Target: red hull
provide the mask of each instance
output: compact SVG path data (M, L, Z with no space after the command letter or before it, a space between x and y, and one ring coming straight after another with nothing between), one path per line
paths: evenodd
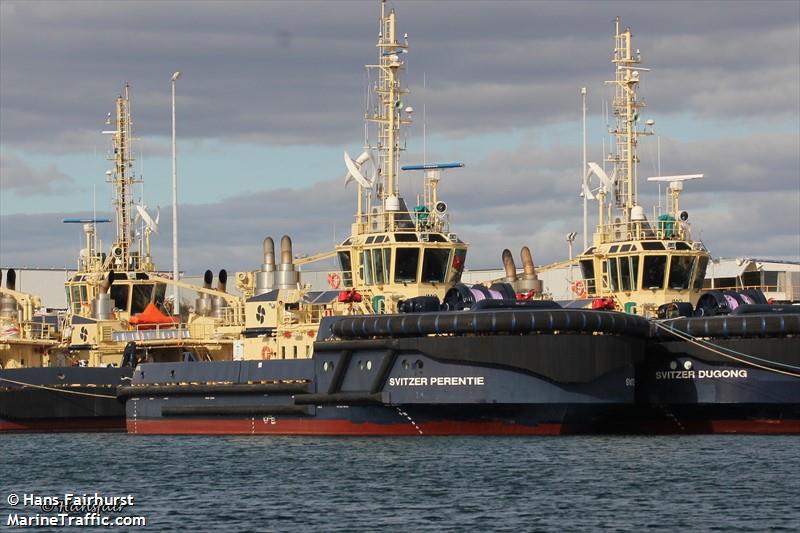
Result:
M254 418L240 419L192 419L178 420L164 419L127 421L127 431L131 434L171 435L248 435L364 436L471 435L559 435L572 433L567 427L560 424L544 424L529 426L493 422L438 421L421 424L417 427L411 424L392 424L356 423L345 420L281 420L273 424ZM800 420L715 420L701 423L682 425L659 425L646 428L645 433L665 434L800 434Z
M32 419L15 421L0 419L0 433L11 432L118 432L124 432L126 428L124 418L120 417L112 417L108 418L66 419Z
M647 434L751 434L771 434L775 435L784 434L800 434L800 420L769 419L753 420L731 420L717 419L719 420L695 421L666 421L646 423L636 432Z
M134 434L211 435L240 435L245 434L327 436L406 436L431 435L561 435L563 427L559 424L542 424L535 426L526 426L496 422L479 422L445 421L429 422L417 426L407 423L390 424L356 423L345 420L281 420L275 423L265 423L261 419L248 418L242 419L129 420L127 424L128 433Z

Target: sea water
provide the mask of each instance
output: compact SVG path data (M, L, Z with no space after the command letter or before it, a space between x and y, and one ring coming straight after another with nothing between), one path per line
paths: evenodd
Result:
M146 517L147 528L125 527L141 531L575 531L602 529L628 532L655 529L671 531L719 530L726 531L800 530L800 438L771 436L566 437L430 437L418 438L204 437L129 436L122 434L21 434L0 436L0 482L3 512L1 530L18 529L7 521L14 514L52 516L37 506L9 505L10 495L58 497L132 497L132 504L118 513Z

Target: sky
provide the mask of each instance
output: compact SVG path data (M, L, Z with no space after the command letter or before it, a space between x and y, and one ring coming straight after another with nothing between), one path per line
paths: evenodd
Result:
M100 133L117 96L129 82L136 144L136 174L144 179L143 201L151 212L161 211L159 234L152 237L155 263L164 270L171 267L171 76L177 69L183 73L176 85L181 270L194 274L216 269L251 270L260 267L262 238L291 234L298 254L326 252L347 236L355 209L355 189L344 187L343 151L360 154L364 133L365 64L376 62L379 7L378 1L106 2L0 0L0 267L74 267L81 244L80 228L60 223L67 216L111 216L111 188L105 181L109 138ZM530 245L537 265L568 258L566 234L576 230L575 253L582 246L581 151L581 87L587 87L588 161L600 161L607 136L602 104L611 94L614 16L631 29L644 66L640 91L647 104L642 118L655 120L655 136L641 139L639 175L650 176L661 175L704 173L704 179L686 183L682 200L694 232L715 256L771 258L800 261L800 4L796 1L603 2L485 1L394 1L400 34L408 33L410 47L404 79L411 91L403 102L414 107L414 124L406 130L401 164L460 160L466 167L445 172L439 196L448 203L452 230L469 243L468 268L499 267L502 249ZM421 175L410 171L401 177L401 193L411 202L421 190ZM640 179L640 202L651 217L658 188ZM113 240L114 225L106 224L99 233L105 245ZM595 222L596 204L590 203L590 232Z

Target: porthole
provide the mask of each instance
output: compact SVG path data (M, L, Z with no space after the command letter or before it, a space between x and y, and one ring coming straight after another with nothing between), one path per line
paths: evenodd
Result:
M407 370L410 368L410 364L408 360L407 359L403 359L401 363L402 367L402 368Z
M367 370L371 370L372 366L372 364L371 360L368 360L366 364L366 366Z
M424 365L423 361L418 359L419 360L416 360L414 364L415 368L421 369Z
M364 363L363 361L359 361L358 364L359 370L364 370Z

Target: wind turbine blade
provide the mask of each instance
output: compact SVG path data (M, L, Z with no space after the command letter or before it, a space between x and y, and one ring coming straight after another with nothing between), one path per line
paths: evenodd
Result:
M358 168L356 164L349 156L345 150L344 157L344 161L346 166L349 173L362 187L369 188L371 187L371 183L362 175Z
M596 199L594 195L591 191L589 187L584 184L582 186L583 191L583 195L588 199L590 200L594 200Z
M593 162L589 162L588 165L590 169L590 174L596 175L601 181L606 191L611 191L613 188L614 180L608 177L608 176L602 168L597 164Z

